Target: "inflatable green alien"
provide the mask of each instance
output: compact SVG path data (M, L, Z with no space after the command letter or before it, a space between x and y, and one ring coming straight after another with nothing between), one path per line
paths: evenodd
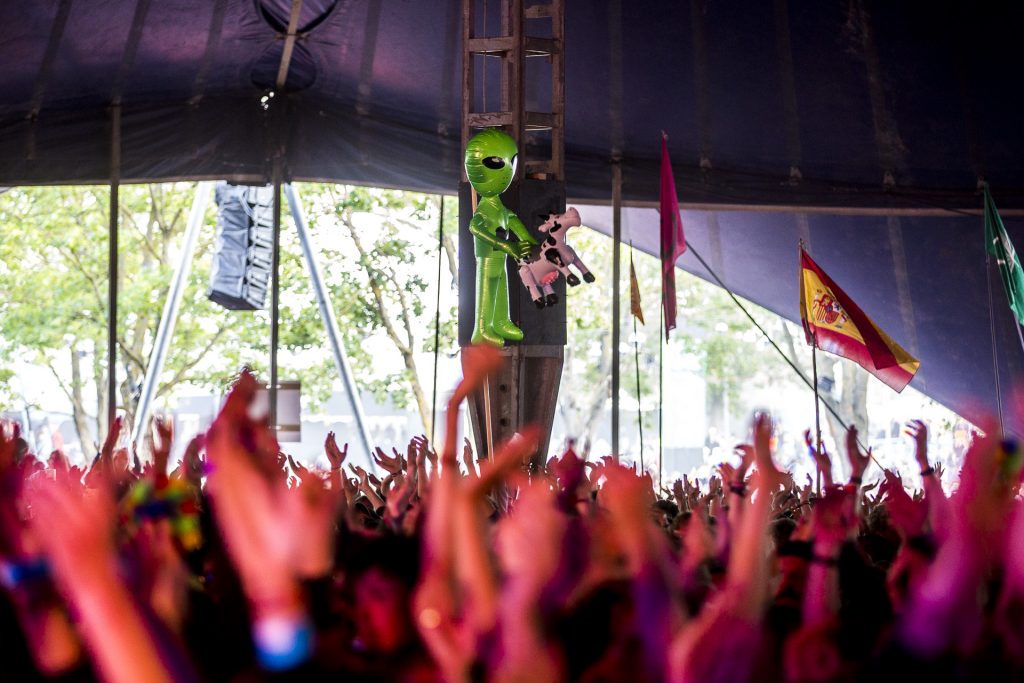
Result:
M476 320L472 343L486 343L502 347L506 340L521 341L524 333L509 319L509 296L506 263L507 255L519 260L528 257L532 247L538 244L518 217L504 206L499 197L509 186L515 174L517 159L517 145L509 135L497 129L485 129L468 141L465 157L465 166L468 180L479 195L478 204L469 224L469 231L473 235L477 267L476 276Z

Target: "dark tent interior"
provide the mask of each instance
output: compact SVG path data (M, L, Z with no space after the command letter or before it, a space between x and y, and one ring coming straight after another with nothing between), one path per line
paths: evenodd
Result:
M797 317L797 242L804 238L816 259L888 333L923 363L912 385L971 420L996 410L991 333L994 325L1004 402L1024 375L1024 352L996 275L986 269L979 182L987 180L1016 243L1024 241L1024 129L1019 124L1017 86L1024 61L1016 33L1024 23L1024 5L998 2L839 0L776 0L772 2L568 0L566 8L566 180L570 202L592 205L583 212L589 226L608 232L612 157L621 158L627 231L638 247L656 255L659 131L668 133L687 237L732 290L792 320ZM0 5L0 185L106 182L110 178L113 111L120 112L121 182L219 178L265 182L279 150L289 179L346 182L454 193L460 177L460 0L306 0L284 90L266 100L276 81L291 3L286 0L41 0ZM541 103L550 96L543 81L527 74L528 98ZM709 276L689 252L679 266L703 277ZM995 286L994 320L990 320L986 276ZM1019 430L1024 421L1008 414L1008 425Z

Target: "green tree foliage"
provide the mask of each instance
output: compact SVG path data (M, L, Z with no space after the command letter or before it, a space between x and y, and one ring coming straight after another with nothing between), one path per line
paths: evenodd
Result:
M706 383L706 408L710 423L718 425L744 417L752 407L743 401L743 390L753 383L762 385L783 382L800 382L793 372L765 341L724 290L680 270L677 274L678 326L661 353L690 355ZM584 443L593 437L610 403L612 292L612 240L593 231L577 230L569 236L571 243L598 278L596 283L568 289L568 344L558 407L570 436ZM621 431L635 430L635 414L628 415L625 405L637 405L635 339L639 344L640 404L648 444L656 444L658 400L659 324L661 293L660 260L637 250L633 252L645 320L635 336L629 298L629 244L623 244L621 259L620 389L622 393ZM784 338L789 331L784 320L748 302L747 306L774 339ZM674 419L669 406L664 419Z
M69 399L84 453L91 454L97 427L104 432L106 364L108 188L79 186L14 189L0 196L0 322L0 377L9 377L21 362L48 366ZM426 283L408 267L429 252L436 259L436 235L423 230L420 220L436 215L437 199L406 193L311 185L302 187L311 229L358 382L401 407L420 392L415 365L398 374L382 374L365 348L366 341L389 317L394 325L409 332L397 354L422 352L424 331L433 329L433 308L423 299ZM132 417L183 237L194 184L126 185L120 189L120 283L118 333L118 404ZM213 391L223 390L243 365L266 377L269 358L269 312L229 312L206 299L214 237L215 207L210 203L158 390L157 405L182 384ZM281 242L281 376L301 379L304 394L315 405L329 397L337 376L295 233L289 219L284 221ZM337 238L338 223L325 217L340 217L361 241L364 253ZM444 312L442 344L448 352L453 344L453 314ZM380 301L367 298L374 282L381 292Z
M399 406L414 405L427 432L432 419L426 374L417 366L423 353L434 350L435 299L430 289L437 270L422 267L424 263L435 264L439 257L437 238L439 199L413 193L348 186L321 185L312 187L309 221L314 230L332 235L336 247L324 251L324 262L333 264L326 275L340 320L344 318L343 332L358 375L379 401L389 400ZM450 199L445 202L445 254L441 264L447 266L448 276L442 275L440 287L451 288L457 282L453 238L457 230L457 202ZM455 331L456 309L451 305L441 312L440 351L451 356L456 352ZM401 362L400 369L389 371L377 366L369 345L381 343L396 353Z

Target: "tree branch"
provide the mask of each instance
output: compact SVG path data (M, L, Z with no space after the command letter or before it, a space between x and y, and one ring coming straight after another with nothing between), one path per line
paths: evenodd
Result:
M387 276L395 288L398 295L401 311L401 317L407 336L407 344L408 352L411 353L415 350L415 338L411 324L412 314L409 307L405 291L398 283L393 269L388 269Z
M155 396L159 397L165 394L172 388L184 380L186 374L196 367L209 352L228 329L228 325L222 325L215 333L211 339L198 355L193 356L191 360L179 369L179 370L170 381L159 388Z
M141 238L146 250L155 258L159 258L149 237L138 225L130 211L127 207L122 205L121 207L120 214L124 222L128 223L139 236Z
M77 252L71 248L56 244L55 247L66 259L70 259L79 273L88 283L92 289L97 304L100 308L104 308L106 304L105 298L101 296L98 284L88 271L78 256Z
M360 262L368 277L369 284L379 314L386 332L401 353L405 354L411 352L399 335L387 311L382 288L373 270L369 265L368 255L359 238L347 209L341 216L342 223L346 226L360 256Z

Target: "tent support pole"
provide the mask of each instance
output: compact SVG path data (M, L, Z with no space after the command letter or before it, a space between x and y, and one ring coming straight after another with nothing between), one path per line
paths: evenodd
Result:
M111 166L111 177L109 193L108 260L108 320L107 343L107 429L111 426L116 416L117 398L117 348L119 265L118 257L119 253L118 235L119 215L119 191L121 167L121 104L115 104L112 108L112 125L110 154ZM98 438L102 439L101 435L97 434Z
M296 227L298 238L308 270L320 313L332 351L337 369L340 375L349 399L360 437L371 470L375 472L375 467L362 404L354 378L345 352L336 318L315 252L308 232L308 228L297 191L292 183L284 184L284 191L289 204L290 212Z
M438 246L438 264L436 284L437 290L436 296L435 317L434 352L433 367L432 398L430 433L430 442L434 443L435 438L437 410L437 385L438 365L440 349L440 310L442 262L444 254L444 196L439 194Z
M611 382L612 413L611 420L611 440L612 454L617 463L620 455L619 442L619 429L620 351L620 262L621 240L621 191L622 187L621 160L617 157L612 159L613 248L612 289L612 333L611 337L612 351Z
M659 487L663 485L663 375L664 333L664 304L659 305L659 331L658 335L659 343L658 366L658 483ZM664 299L663 282L661 284L662 290L661 295L662 303Z
M278 377L279 309L280 274L279 269L280 264L281 198L281 164L280 159L276 157L273 168L273 228L272 273L271 330L270 349L270 384L268 390L268 400L269 406L268 413L269 423L276 436L278 426L277 419Z
M1003 412L997 344L992 288L992 280L991 257L986 248L986 258L985 275L987 284L988 304L993 368L997 409L999 424L1000 434L1004 434Z
M136 444L140 443L145 432L152 402L155 397L159 378L162 371L176 322L182 297L186 288L196 246L213 185L211 181L198 182L188 220L181 255L174 274L157 330L154 346L143 381L139 402L135 413L132 440Z

